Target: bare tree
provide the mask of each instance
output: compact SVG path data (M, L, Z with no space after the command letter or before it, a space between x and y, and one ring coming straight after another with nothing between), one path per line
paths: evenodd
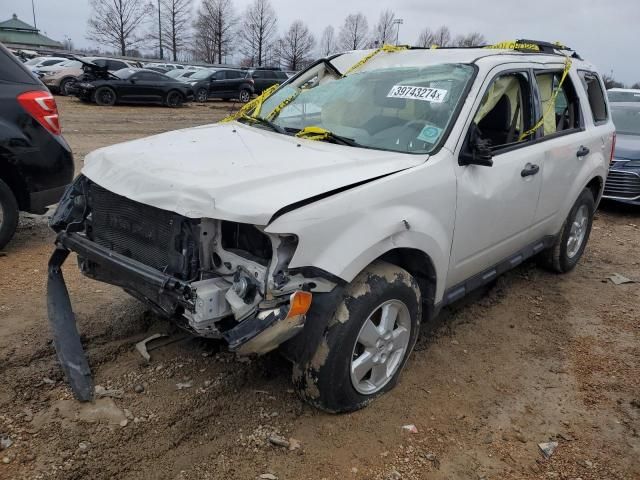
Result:
M444 26L439 27L434 33L433 43L440 47L447 47L451 45L451 39L452 41L451 33L448 27Z
M92 15L88 23L88 31L87 38L96 42L109 45L118 49L121 55L126 55L128 50L138 45L143 41L143 37L137 35L140 25L153 10L152 5L143 0L89 0L93 11Z
M233 33L237 20L234 10L232 0L204 0L200 6L195 23L194 52L197 57L210 63L222 63L225 56L229 54L233 41Z
M315 46L315 38L310 32L307 26L300 20L295 20L279 42L279 59L288 69L296 71L305 65L309 61L311 53Z
M189 35L189 23L191 15L192 0L161 0L161 7L162 26L163 36L163 43L171 52L173 60L177 62L178 52L184 47Z
M435 39L434 32L427 27L422 30L419 36L417 42L417 46L424 48L429 48L435 44Z
M333 26L327 26L323 31L320 41L320 55L324 57L328 56L336 51L336 45L335 32Z
M453 44L459 47L474 47L481 46L486 44L486 39L481 33L477 32L472 32L465 35L459 35L454 39Z
M381 12L378 22L374 28L372 42L374 47L376 45L381 46L385 44L390 44L395 42L395 31L394 27L395 13L388 9Z
M624 88L624 84L616 80L613 76L613 74L603 74L602 77L606 89L615 88Z
M240 36L242 53L247 57L251 59L253 64L261 67L264 63L267 51L272 44L273 39L277 32L277 16L269 0L255 0L246 9L239 34Z
M640 89L640 82L637 82L630 87L633 89Z
M356 14L350 14L346 17L343 25L340 31L339 38L339 47L345 50L355 50L363 48L366 42L368 31L368 23L366 18L361 12Z

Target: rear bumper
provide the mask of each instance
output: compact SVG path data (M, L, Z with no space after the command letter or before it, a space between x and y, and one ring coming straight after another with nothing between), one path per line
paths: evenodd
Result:
M93 383L88 362L82 347L70 299L62 273L61 267L71 251L77 252L84 273L91 277L124 288L171 318L176 318L177 306L184 310L193 311L195 294L190 284L142 263L98 245L80 234L60 232L56 240L56 248L51 257L48 269L47 298L48 316L59 361L76 398L81 401L90 401L93 397ZM222 333L231 350L243 355L265 353L274 349L301 331L307 318L303 315L289 316L289 302L259 311Z
M67 187L67 184L62 186L37 192L30 193L29 212L37 214L42 214L46 212L48 206L55 204L59 201Z

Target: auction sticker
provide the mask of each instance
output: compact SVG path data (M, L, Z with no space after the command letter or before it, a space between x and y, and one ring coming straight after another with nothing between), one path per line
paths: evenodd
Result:
M441 128L428 124L422 129L422 130L418 136L417 139L421 140L427 143L435 144L440 137L442 132Z
M394 85L387 95L387 98L392 98L407 99L427 101L437 103L441 103L443 102L448 91L444 89L404 85Z

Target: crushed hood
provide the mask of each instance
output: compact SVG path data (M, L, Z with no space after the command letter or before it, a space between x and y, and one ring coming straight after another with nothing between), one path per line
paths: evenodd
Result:
M225 124L216 124L169 132L100 149L87 155L82 173L94 182L115 193L136 201L193 218L213 218L265 226L274 213L287 206L331 191L421 164L426 160L427 155L414 155L350 147L317 141L305 140L234 122Z

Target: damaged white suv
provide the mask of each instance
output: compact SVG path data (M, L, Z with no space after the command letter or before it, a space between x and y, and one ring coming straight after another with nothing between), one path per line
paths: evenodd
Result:
M293 380L301 395L315 406L333 412L356 410L395 385L416 340L421 322L429 321L444 307L535 254L558 273L572 270L584 251L612 152L614 132L602 83L594 67L566 48L540 42L527 42L505 48L425 49L387 47L374 51L353 51L322 60L249 104L230 121L162 134L101 149L87 155L82 173L67 191L50 223L58 235L49 267L48 306L58 356L78 400L90 400L93 393L91 377L60 268L70 251L76 252L81 271L88 276L120 287L198 336L224 339L238 355L260 354L279 348L294 364Z

